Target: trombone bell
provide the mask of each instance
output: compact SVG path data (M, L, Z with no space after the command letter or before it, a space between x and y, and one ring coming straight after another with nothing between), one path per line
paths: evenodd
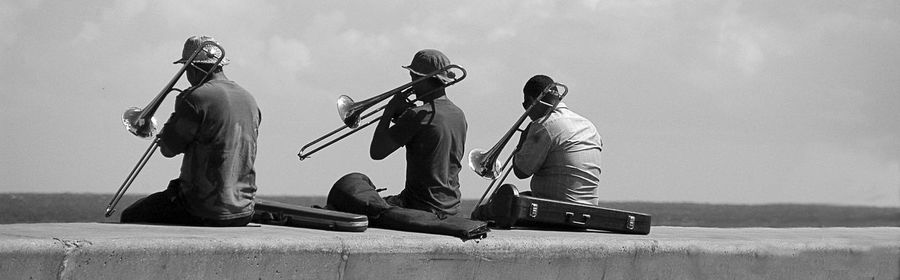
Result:
M353 99L346 95L341 95L337 100L337 108L339 116L344 123L347 127L354 128L358 127L359 122L360 118L359 110L356 110Z
M146 139L155 135L157 131L157 122L155 117L151 117L149 123L145 123L145 120L140 118L143 109L136 107L131 107L125 111L123 115L123 123L127 130L136 136Z
M469 167L477 174L482 177L486 179L493 180L500 176L501 170L501 165L498 160L494 160L493 166L487 166L491 163L485 161L489 161L487 157L489 152L481 149L473 149L469 154L468 161Z
M445 73L451 80L448 81L441 79L444 84L438 89L448 87L462 80L466 77L466 70L457 65L449 65L431 73L417 78L405 84L388 91L367 99L359 101L355 101L348 96L344 95L340 96L336 102L338 113L344 125L322 136L303 146L298 154L299 159L303 160L307 158L312 154L372 124L380 120L385 117L365 121L361 126L361 121L386 108L389 103L384 105L377 109L369 112L364 112L372 107L389 98L400 95L405 98L407 102L416 102L418 99L411 101L407 99L412 93L412 88L417 84L436 77L441 73ZM339 133L346 128L350 128L351 130L343 134L336 136L330 140L312 149L308 152L304 152L306 149ZM435 91L436 89L423 94L427 95ZM453 71L460 71L460 75L455 74ZM422 98L418 93L416 98Z

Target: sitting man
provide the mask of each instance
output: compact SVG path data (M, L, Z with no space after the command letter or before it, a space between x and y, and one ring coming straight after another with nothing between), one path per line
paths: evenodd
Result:
M569 109L556 95L547 94L541 103L536 104L536 108L529 113L529 117L532 121L528 126L520 139L519 145L513 159L513 171L520 180L530 177L531 196L542 198L593 205L597 205L599 200L598 194L599 178L601 171L601 157L602 143L601 138L592 122ZM550 76L536 75L527 81L523 89L524 97L523 107L527 109L533 102L538 102L537 98L543 90L554 83ZM551 113L548 104L559 103Z
M200 226L244 226L250 222L254 207L254 198L256 190L254 163L256 157L258 129L261 119L261 114L254 98L250 93L226 77L221 67L228 63L221 50L211 45L205 46L192 61L186 61L206 40L215 42L213 38L205 36L193 36L185 42L181 59L174 63L189 64L185 69L186 76L192 86L177 96L173 113L158 136L159 146L164 157L170 158L183 153L180 177L171 181L166 190L152 194L139 200L124 210L121 215L121 223L157 223Z
M536 75L527 81L523 89L524 97L523 107L527 110L534 104L533 108L526 113L532 121L520 136L519 143L513 155L513 171L519 179L530 178L530 191L521 193L534 197L596 206L598 202L598 192L602 145L601 138L593 124L588 120L570 110L560 99L559 93L545 95L538 100L544 90L558 90L551 87L555 83L551 78L543 75ZM492 196L486 204L477 206L472 213L472 219L490 221L499 215L492 205L495 201Z
M460 195L458 175L461 166L467 129L467 124L464 112L447 97L445 89L455 75L448 71L413 85L411 89L421 103L418 107L407 103L406 97L399 93L393 97L386 107L374 133L370 147L370 157L375 160L382 160L400 148L405 147L406 170L405 187L398 195L385 197L386 202L391 206L428 211L441 218L459 213ZM408 70L412 81L418 80L430 73L451 65L449 59L440 51L432 49L424 49L415 54L410 65L403 67ZM359 173L350 173L341 178L335 185L334 189L375 189L373 184L366 175Z

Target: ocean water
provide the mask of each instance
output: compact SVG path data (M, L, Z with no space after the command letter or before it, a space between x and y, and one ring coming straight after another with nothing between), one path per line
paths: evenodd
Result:
M635 202L600 202L601 207L651 214L653 226L688 226L733 228L738 227L877 227L883 226L900 227L900 207L869 207L802 204L779 204L745 205L682 203ZM60 193L45 194L41 193L0 193L0 224L19 223L82 222L119 222L118 212L109 218L104 217L105 209L114 195L110 194ZM305 206L324 205L326 197L280 196L259 196L265 199ZM115 209L121 210L145 195L130 194L123 197ZM465 199L462 203L460 216L467 217L478 201Z

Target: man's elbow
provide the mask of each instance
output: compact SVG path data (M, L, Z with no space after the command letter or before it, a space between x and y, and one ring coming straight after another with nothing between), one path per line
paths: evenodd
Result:
M520 170L514 166L513 169L514 172L513 172L518 179L525 179L531 176L531 174L529 174Z
M164 145L160 145L160 152L164 157L169 158L175 157L175 156L179 154L179 152L173 150Z
M377 153L376 151L371 151L370 149L370 158L374 160L381 160L385 158L387 156L381 153Z
M369 148L370 158L374 160L381 160L385 158L391 154L397 148L393 148L393 142L389 140L389 136L381 134L376 134L373 138Z
M177 154L177 153L162 151L161 152L161 153L164 157L169 158L175 157Z
M383 148L379 148L382 147L373 143L373 145L371 145L369 150L370 158L374 160L381 160L387 157L389 153L386 153Z

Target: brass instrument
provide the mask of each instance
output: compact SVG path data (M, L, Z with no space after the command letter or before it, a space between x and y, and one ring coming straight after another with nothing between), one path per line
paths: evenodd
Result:
M564 84L558 83L553 83L544 88L541 93L537 98L524 112L513 125L491 149L487 151L480 149L474 149L469 153L468 160L469 167L477 174L482 177L491 180L491 182L476 206L480 205L492 188L496 185L500 185L506 178L511 170L508 166L516 151L513 151L502 164L497 160L500 154L515 132L525 132L520 127L521 125L532 110L538 110L537 104L541 104L551 109L536 122L542 123L556 108L558 104L568 93L568 88ZM556 100L551 104L543 100L547 94L557 96ZM560 86L563 90L562 94L559 93Z
M207 72L201 80L205 81L221 63L225 56L224 48L212 41L205 41L192 53L183 65L174 76L152 100L147 106L142 109L137 107L131 107L127 109L123 115L122 121L128 131L141 138L146 139L156 135L157 129L157 122L153 115L167 96L171 91L184 92L180 89L174 88L174 86L187 69L204 49L209 46L216 48L219 52L206 51L207 58L214 58L218 53L218 57L212 69ZM113 198L107 206L105 216L110 217L115 210L117 204L152 155L158 147L158 137L153 139L150 145L122 184Z
M457 65L451 64L405 84L373 97L361 101L355 102L349 96L341 95L336 101L338 113L344 125L312 141L301 148L298 154L299 160L304 160L310 157L310 155L341 140L354 133L365 128L378 121L378 118L374 118L360 126L360 121L369 117L384 109L388 105L385 104L370 112L363 114L364 111L393 96L398 94L408 98L412 93L413 86L441 74L446 72L452 80L444 84L444 86L423 94L417 94L417 98L407 102L415 102L437 90L448 87L464 79L467 74L465 69ZM352 129L351 130L307 152L304 151L314 145L348 128ZM462 74L458 75L450 70L457 70Z

